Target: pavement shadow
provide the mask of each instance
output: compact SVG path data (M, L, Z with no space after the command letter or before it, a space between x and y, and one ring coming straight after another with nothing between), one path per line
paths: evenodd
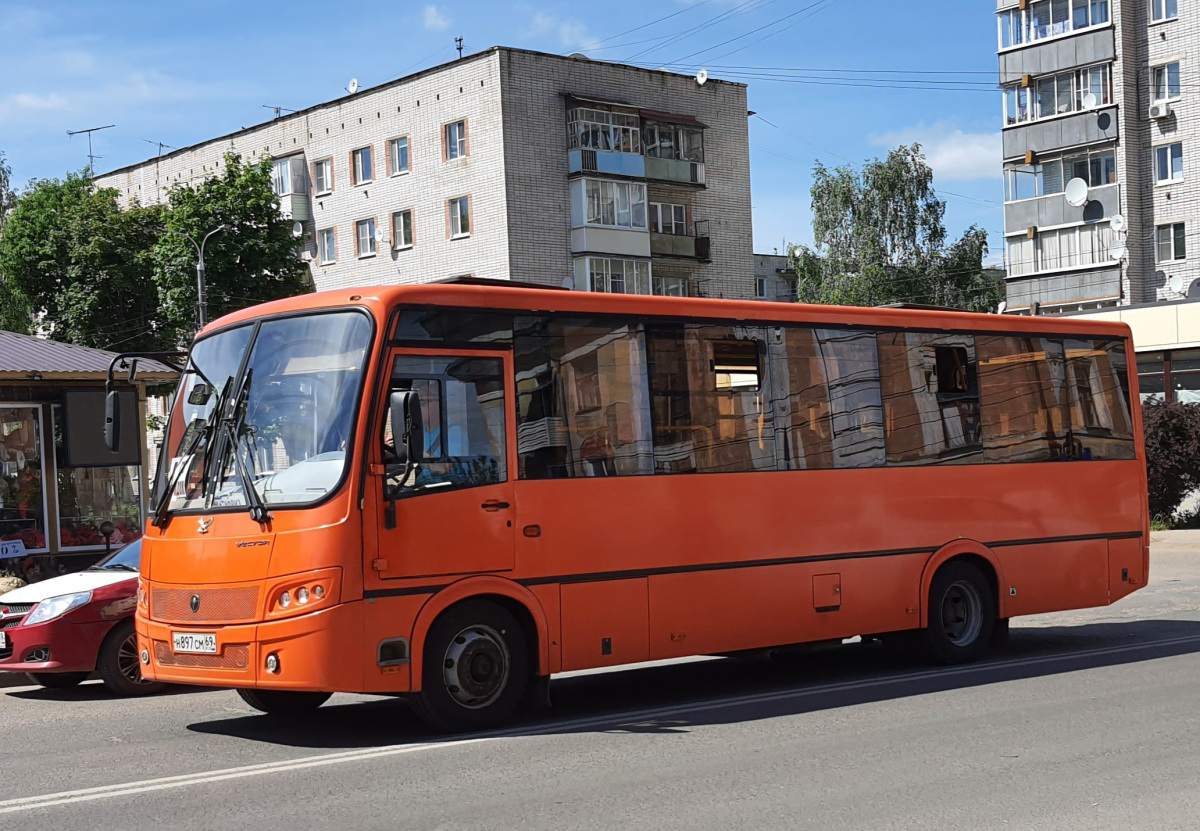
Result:
M498 735L540 735L577 732L683 733L695 726L745 722L1005 682L1200 653L1200 621L1157 619L1038 628L1013 628L1009 644L984 662L956 667L930 667L901 650L870 643L783 651L770 659L757 655L628 668L555 679L552 686L553 709L529 713ZM329 749L358 749L427 742L441 738L418 721L402 699L374 699L340 703L338 697L302 721L254 715L199 722L187 726L191 731L294 747Z
M101 683L85 683L78 686L58 689L41 688L17 690L3 694L9 697L37 701L79 702L122 701L128 698L111 692ZM142 697L150 698L166 696L187 695L218 691L212 688L177 685L173 685L161 691Z

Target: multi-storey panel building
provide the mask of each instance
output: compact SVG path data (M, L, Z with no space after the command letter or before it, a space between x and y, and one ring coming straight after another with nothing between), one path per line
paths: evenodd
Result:
M231 150L250 162L269 157L275 164L275 187L285 213L301 225L303 250L318 289L368 284L416 282L463 275L524 281L584 290L751 298L754 291L746 95L745 85L595 61L499 47L96 177L97 185L117 188L125 204L164 202L171 187L212 176Z

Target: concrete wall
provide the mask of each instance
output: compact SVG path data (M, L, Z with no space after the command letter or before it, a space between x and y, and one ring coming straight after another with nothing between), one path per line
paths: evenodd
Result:
M1002 133L1003 155L1007 161L1021 157L1029 150L1039 153L1046 153L1057 150L1119 139L1117 107L1113 106L1061 116L1005 128Z
M1113 60L1115 56L1114 29L1110 26L1085 29L1069 35L1002 52L999 56L1000 83L1004 85L1019 82L1023 75L1040 76L1066 68Z

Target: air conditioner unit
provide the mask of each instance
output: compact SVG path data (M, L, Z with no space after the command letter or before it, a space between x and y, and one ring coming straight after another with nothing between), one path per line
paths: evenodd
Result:
M1152 119L1161 119L1169 117L1172 112L1170 104L1166 103L1155 103L1149 109L1149 117Z

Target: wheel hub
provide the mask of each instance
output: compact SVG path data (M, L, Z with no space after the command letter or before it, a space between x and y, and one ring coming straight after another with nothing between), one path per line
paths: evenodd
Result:
M943 597L941 612L942 627L948 639L957 646L968 646L978 638L983 625L982 600L975 586L969 582L960 579L950 586Z
M502 634L489 627L480 625L466 628L452 639L447 649L443 663L443 674L446 688L456 702L469 709L476 709L488 706L499 697L507 686L510 672L510 656Z

